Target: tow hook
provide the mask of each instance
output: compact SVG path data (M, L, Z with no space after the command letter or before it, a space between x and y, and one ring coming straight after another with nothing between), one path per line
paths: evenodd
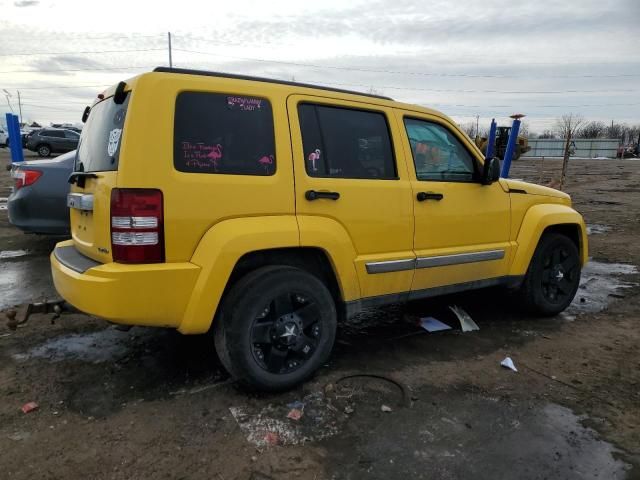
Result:
M26 323L31 315L35 313L40 313L47 314L52 313L51 322L53 323L64 312L72 312L77 311L75 308L63 300L52 300L50 301L38 302L25 305L22 306L16 310L12 309L5 312L7 319L7 325L10 330L16 330L18 326Z

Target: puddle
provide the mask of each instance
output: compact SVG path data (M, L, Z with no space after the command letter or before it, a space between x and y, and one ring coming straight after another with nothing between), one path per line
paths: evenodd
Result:
M123 357L128 354L132 346L133 341L140 336L132 334L134 328L128 332L117 330L114 326L101 331L84 334L73 334L56 337L24 353L14 354L13 359L21 361L36 358L41 358L56 362L67 360L77 360L94 363L110 362Z
M613 445L605 441L592 429L584 426L585 418L562 406L551 403L518 402L503 396L495 397L481 395L469 385L451 390L442 390L429 386L414 390L417 399L411 408L395 409L390 413L367 411L365 415L360 415L358 403L355 407L355 411L341 427L345 432L322 444L327 450L328 477L334 474L336 478L363 478L363 467L375 473L374 478L442 478L442 472L448 472L447 478L472 478L478 480L492 480L498 478L588 480L602 479L613 480L625 478L631 466L619 459L621 452Z
M0 262L0 310L13 306L48 299L58 298L51 278L49 258L44 256L21 259L23 257L7 257L17 259L13 261Z
M230 407L230 411L246 438L248 442L260 448L275 445L298 445L321 440L338 434L337 419L338 412L330 404L322 392L316 392L306 396L301 400L304 405L302 417L297 421L286 417L291 409L285 404L277 406L270 405L255 412L251 407Z
M0 260L8 259L13 258L24 256L28 254L28 251L24 250L6 250L4 251L0 251Z
M612 298L624 298L624 290L637 285L637 283L629 282L620 278L620 276L638 274L638 269L633 265L628 264L604 263L590 260L583 269L580 282L580 286L574 300L567 310L568 315L579 313L589 313L598 312L604 310L612 300Z
M611 229L611 227L607 225L599 224L590 224L588 225L587 226L587 233L588 235L592 235L603 234L609 232Z

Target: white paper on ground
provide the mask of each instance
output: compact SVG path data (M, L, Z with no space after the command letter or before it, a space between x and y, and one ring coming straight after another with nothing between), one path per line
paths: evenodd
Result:
M474 331L479 330L478 326L473 320L468 313L461 308L455 305L449 306L449 308L456 316L460 322L462 332Z
M432 317L425 317L420 319L420 324L423 328L429 332L434 332L446 330L450 330L451 327L436 319Z
M501 366L506 368L510 369L515 372L519 372L518 371L513 361L510 357L506 357L501 363Z

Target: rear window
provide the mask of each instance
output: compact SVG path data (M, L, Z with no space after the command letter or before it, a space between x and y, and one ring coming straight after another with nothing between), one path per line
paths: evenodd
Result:
M122 104L114 104L113 97L109 97L92 107L89 116L80 136L80 140L77 151L75 170L88 172L117 170L121 139L127 109L130 97L130 92Z
M276 167L274 131L272 107L268 100L262 98L224 94L197 92L182 92L177 96L174 129L174 166L178 171L194 173L252 175L274 175Z

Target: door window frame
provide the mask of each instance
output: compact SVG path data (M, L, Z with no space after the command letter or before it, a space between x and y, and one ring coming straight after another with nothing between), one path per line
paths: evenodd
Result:
M306 104L307 105L341 109L382 115L385 121L395 174L394 177L377 178L373 177L348 177L342 176L320 175L312 176L308 174L306 161L304 161L304 172L307 178L314 179L356 180L391 181L396 181L401 179L399 171L398 159L396 153L396 147L390 123L389 115L385 111L371 108L341 104L339 101L331 102L329 98L325 103L319 99L310 99L302 98L295 102L297 125L302 143L303 155L304 157L304 139L301 124L299 107ZM324 145L324 137L322 134L322 128L318 118L318 123L320 131L321 139Z
M480 183L481 179L482 165L476 153L471 150L467 144L467 141L453 128L448 124L435 118L426 118L404 112L402 112L402 118L401 127L404 133L409 151L408 152L413 168L413 173L416 181L425 182L436 182L440 183L444 182L453 183ZM474 169L473 175L470 180L456 179L419 179L413 151L410 142L405 122L406 119L414 120L437 125L443 128L455 138L463 149L468 153L472 160Z

